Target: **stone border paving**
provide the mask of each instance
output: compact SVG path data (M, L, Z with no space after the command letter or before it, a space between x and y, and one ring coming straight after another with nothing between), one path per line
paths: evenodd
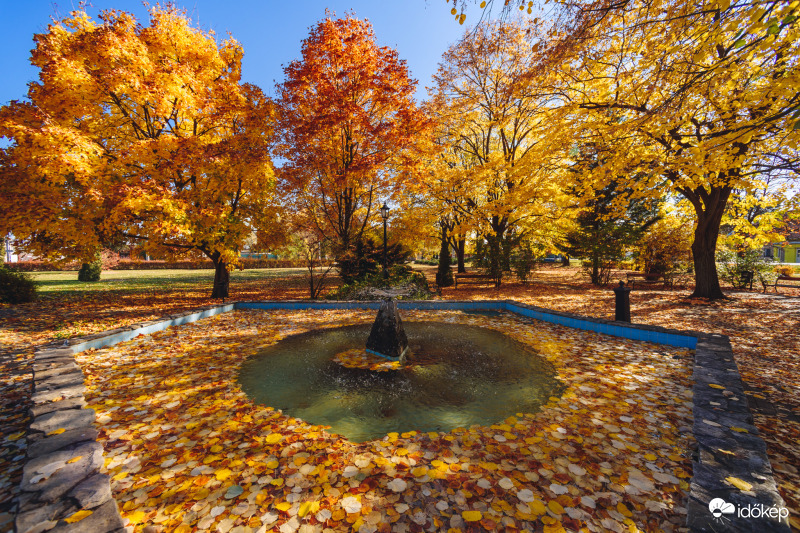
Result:
M28 433L28 446L15 525L18 533L64 532L117 533L128 531L112 496L108 476L100 472L103 462L103 448L97 441L94 410L85 408L83 373L75 361L74 354L88 349L106 347L146 334L236 309L296 309L327 308L334 309L377 308L378 302L338 302L274 301L270 302L248 302L206 307L67 341L40 347L35 351L32 420ZM716 497L734 505L736 509L780 509L784 504L774 480L765 445L754 425L728 336L673 330L656 326L616 322L549 310L512 301L447 301L398 301L401 309L503 310L552 323L628 338L695 348L693 430L698 447L694 456L687 524L692 532L790 532L788 519L776 517L741 518L735 514L715 518L709 510L709 503ZM64 520L80 510L92 511L90 515L72 524Z

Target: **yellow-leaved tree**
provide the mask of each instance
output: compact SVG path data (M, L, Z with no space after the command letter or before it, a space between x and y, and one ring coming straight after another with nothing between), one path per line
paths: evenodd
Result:
M552 166L561 152L551 149L559 130L553 131L561 110L555 106L544 78L529 75L541 60L537 29L521 21L505 23L482 23L467 33L445 53L435 76L430 105L438 123L435 143L440 145L435 171L430 176L430 192L459 216L458 227L462 233L474 231L488 242L490 271L499 285L504 270L509 268L508 259L513 248L540 220L547 224L558 216L564 184L553 180Z
M659 197L669 192L685 199L692 205L695 221L692 251L696 281L693 297L723 298L714 259L721 222L734 190L744 197L759 189L765 175L778 171L795 176L798 168L797 144L800 133L797 126L800 115L800 69L796 60L800 46L797 3L711 0L695 3L672 0L644 0L620 2L577 2L579 21L553 49L552 71L561 76L559 93L572 111L569 124L577 145L600 142L602 163L591 171L597 188L624 175L639 197Z
M242 47L232 38L217 43L215 36L192 27L185 13L172 7L152 7L148 26L142 26L129 12L105 11L97 22L80 10L50 25L47 32L36 36L31 62L40 69L39 81L31 83L26 101L14 101L0 110L0 135L10 138L12 144L2 153L0 232L11 231L18 238L17 247L32 254L58 260L75 259L90 260L102 246L124 241L139 243L152 253L164 255L202 254L212 260L216 269L212 298L228 295L229 270L237 263L239 247L255 230L276 222L271 204L274 179L268 149L273 110L270 102L257 87L241 82Z

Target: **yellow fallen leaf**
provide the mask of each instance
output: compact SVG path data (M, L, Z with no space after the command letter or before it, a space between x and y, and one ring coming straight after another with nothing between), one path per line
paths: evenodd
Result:
M469 511L463 511L461 515L464 520L468 522L476 522L482 520L482 512L475 510Z
M649 453L644 455L644 458L649 461L655 461L657 458L657 456L651 453Z
M528 504L531 510L532 514L539 516L546 514L547 510L543 502L539 500L536 500Z
M291 504L288 502L281 502L277 504L276 503L275 508L283 512L287 511L291 508Z
M306 501L302 503L299 507L298 514L301 518L306 516L307 514L315 512L314 508L316 503L317 509L319 506L319 502Z
M218 481L223 481L227 479L232 473L232 471L226 468L225 468L218 470L215 472L215 476Z
M68 464L71 464L76 462L80 460L83 457L81 456L77 456L65 462Z
M562 505L560 504L555 500L552 500L548 502L547 507L554 513L559 515L564 513L565 511Z
M617 511L621 514L626 517L630 517L632 516L632 512L621 502L619 502L616 507Z
M554 523L556 524L546 525L544 526L543 531L545 533L565 533L564 529L560 523Z
M279 442L283 439L283 435L282 435L278 433L272 433L266 436L265 440L266 444L275 444Z
M266 463L266 467L270 469L274 469L278 468L279 464L280 463L276 460L273 460Z
M48 436L57 435L58 435L65 432L67 430L64 428L59 428L57 429L52 431L47 434Z
M748 433L750 432L746 429L738 427L731 427L731 430L742 433Z
M119 481L123 479L128 476L128 472L126 472L122 471L124 472L120 472L112 477L113 480L118 481Z
M715 384L709 384L709 388L710 387L717 389L725 389L725 387L721 385Z
M142 511L133 511L135 512L125 514L124 517L130 521L130 524L136 524L140 523L144 521L146 514Z
M725 478L726 481L737 488L743 491L749 491L753 488L752 484L738 478L731 476Z
M193 492L192 498L195 500L199 500L197 501L204 499L209 496L210 492L211 491L207 488L201 488L194 493Z
M64 521L70 524L75 523L93 514L93 511L87 510L82 510L75 513L64 519Z

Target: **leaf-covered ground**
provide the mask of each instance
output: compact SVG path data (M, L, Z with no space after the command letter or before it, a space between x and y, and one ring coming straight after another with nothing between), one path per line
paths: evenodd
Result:
M593 531L627 531L630 524L644 530L676 530L685 519L684 503L691 473L691 352L574 331L537 322L524 323L510 315L496 320L457 313L406 312L407 320L440 320L493 327L531 345L554 365L567 391L535 414L520 414L490 427L475 426L450 432L392 435L377 441L355 445L318 427L252 403L236 385L236 369L249 354L290 334L323 327L372 322L373 312L272 312L250 311L224 315L106 349L78 355L88 379L87 401L97 412L112 487L126 518L139 525L158 524L166 531L185 530L246 531L273 528L280 532L354 529L358 531L527 530L544 527L552 531L587 527Z
M800 532L800 446L800 371L796 347L799 343L800 291L782 290L780 295L731 291L732 300L716 302L688 299L689 288L672 290L633 291L632 296L632 320L674 328L724 333L730 336L738 364L750 393L749 400L760 431L767 443L768 451L781 491L791 510L793 527ZM124 280L119 285L95 290L89 283L83 291L46 291L38 302L12 307L0 305L0 532L10 531L14 498L17 494L25 448L24 432L29 419L19 407L27 402L30 395L32 346L49 341L92 333L208 304L208 283L176 285L159 281L130 288ZM549 308L606 318L613 317L614 302L611 290L593 288L576 270L556 267L535 271L530 284L506 283L499 291L487 286L468 285L457 289L444 289L442 297L448 299L512 298ZM253 275L248 279L239 279L237 272L232 275L233 296L241 300L307 298L307 290L301 271L279 277Z

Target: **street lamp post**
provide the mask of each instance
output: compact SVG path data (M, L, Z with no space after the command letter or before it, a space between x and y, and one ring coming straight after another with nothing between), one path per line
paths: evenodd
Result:
M387 221L389 213L389 209L385 203L380 209L381 216L383 220L383 276L385 280L388 279L387 260Z

